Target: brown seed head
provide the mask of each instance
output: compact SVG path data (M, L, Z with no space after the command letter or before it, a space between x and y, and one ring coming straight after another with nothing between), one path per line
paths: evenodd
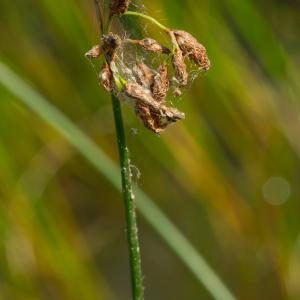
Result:
M174 108L163 105L159 111L153 110L153 108L149 106L144 103L137 102L135 108L136 114L140 117L145 127L157 134L159 134L169 125L179 120L184 119L185 115L181 112Z
M135 111L137 115L141 120L146 128L150 129L153 132L157 134L161 133L161 131L165 128L160 127L156 119L156 118L155 114L152 113L150 107L143 103L141 103L137 102L135 106Z
M183 87L187 85L188 81L188 77L187 68L185 64L183 54L181 50L180 49L176 49L172 58L172 63L175 73L175 77L179 84L179 85Z
M107 92L112 92L113 89L112 84L113 75L111 70L108 64L106 63L105 63L100 71L99 76L99 82Z
M169 91L169 86L168 69L166 64L161 64L158 69L158 73L154 76L153 81L151 88L153 96L154 99L159 102L164 102L167 95L168 89Z
M174 51L172 58L172 63L175 73L175 77L178 82L179 85L183 87L187 85L188 81L188 76L187 69L186 65L184 61L184 57L181 49L180 49L173 31L169 32L174 49L173 51Z
M131 82L127 82L124 88L124 94L130 98L134 99L141 103L143 103L149 106L154 110L159 111L160 108L160 104L152 97L152 94L150 90L136 83Z
M136 100L135 109L137 114L140 118L144 124L144 126L157 134L161 133L168 125L184 118L184 113L180 112L175 108L166 106L165 104L157 102L152 96L150 90L146 89L138 84L134 83L127 82L124 89L125 95L131 98Z
M169 54L170 52L171 51L167 48L158 43L156 40L149 38L145 38L145 39L137 41L137 45L138 44L146 51L160 53Z
M143 62L139 62L134 66L133 71L134 71L137 82L137 83L146 88L149 89L153 83L153 79L154 75L152 70Z
M106 57L106 58L109 62L114 60L115 52L117 48L121 45L121 40L119 36L115 34L111 33L108 34L103 36L101 40L101 44L100 45Z
M110 8L110 17L114 15L116 15L120 16L124 14L128 9L130 2L130 0L111 0L109 8Z
M88 51L85 55L88 59L93 59L98 58L102 53L103 55L103 53L102 49L100 45L94 45L92 49Z
M188 56L199 66L200 70L207 71L209 70L210 66L210 61L209 61L205 47L196 40L192 35L187 32L183 31L174 31L175 36L179 46L183 53L183 54Z

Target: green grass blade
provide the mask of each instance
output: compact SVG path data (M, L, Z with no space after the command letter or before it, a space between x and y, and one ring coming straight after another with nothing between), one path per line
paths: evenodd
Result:
M118 168L112 160L85 134L55 107L21 78L0 61L0 83L23 103L56 130L80 153L116 188L121 192L121 181ZM151 226L185 265L194 275L200 283L202 283L214 299L223 300L231 300L236 299L204 259L156 205L143 191L136 187L137 205L139 210Z

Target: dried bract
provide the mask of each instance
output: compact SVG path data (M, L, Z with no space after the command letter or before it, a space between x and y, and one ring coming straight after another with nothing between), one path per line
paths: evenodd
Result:
M171 51L167 48L158 43L156 40L149 38L144 38L146 39L136 41L137 44L139 45L146 51L160 53L169 54L170 52Z
M168 90L169 90L169 86L168 69L166 64L161 64L158 69L158 73L154 76L153 83L151 87L152 94L154 99L159 102L164 102L166 98Z
M97 58L104 53L103 52L101 45L97 45L95 46L84 55L89 59L93 59Z
M196 40L192 35L187 32L183 31L174 31L175 36L179 46L183 53L183 54L188 56L198 65L200 69L204 71L208 71L210 66L210 61L209 61L205 47Z
M107 92L112 92L113 89L112 84L113 75L111 70L108 64L106 62L102 67L102 68L99 74L99 82Z
M130 2L130 0L111 0L109 8L110 8L110 17L114 15L116 15L120 16L124 14L128 9Z

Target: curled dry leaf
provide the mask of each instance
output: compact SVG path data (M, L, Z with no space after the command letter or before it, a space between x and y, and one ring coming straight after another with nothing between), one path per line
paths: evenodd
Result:
M100 71L99 76L99 82L102 86L107 92L112 92L113 88L112 83L113 75L111 70L108 64L106 63L105 63Z
M178 44L184 55L186 55L190 58L198 65L200 69L204 71L208 71L210 67L210 61L209 61L205 47L201 44L190 34L187 32L178 30L173 32L176 38Z
M124 14L128 9L130 2L130 0L111 0L110 3L109 10L110 8L110 17L114 15L116 15L120 16Z
M166 98L168 90L169 90L169 86L168 69L166 64L161 64L158 69L158 73L154 76L153 81L151 88L153 96L154 99L159 102L164 102Z

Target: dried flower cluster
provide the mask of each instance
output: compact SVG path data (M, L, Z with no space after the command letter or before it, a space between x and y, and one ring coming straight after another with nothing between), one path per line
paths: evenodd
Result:
M120 16L124 14L128 9L130 1L128 0L111 0L110 5L110 16L116 15Z
M99 81L106 91L117 94L120 99L125 98L129 98L134 101L135 111L137 115L142 121L145 127L157 134L161 133L168 125L184 118L184 114L168 104L166 100L169 90L172 89L175 97L181 95L181 90L187 86L190 78L186 61L187 59L196 65L199 71L208 71L210 64L205 48L190 33L183 31L166 29L172 44L171 50L163 46L155 40L148 37L141 40L137 40L122 38L119 35L112 33L107 34L102 37L99 45L94 46L91 50L86 53L86 58L93 59L103 55L105 60L99 74ZM142 59L138 59L134 62L131 62L130 67L126 67L126 73L121 71L120 66L125 64L123 52L128 44L137 46L146 53L153 53L159 56L164 55L165 57L156 70ZM111 0L110 5L110 16L116 15L120 16L126 12L130 1L126 0Z

